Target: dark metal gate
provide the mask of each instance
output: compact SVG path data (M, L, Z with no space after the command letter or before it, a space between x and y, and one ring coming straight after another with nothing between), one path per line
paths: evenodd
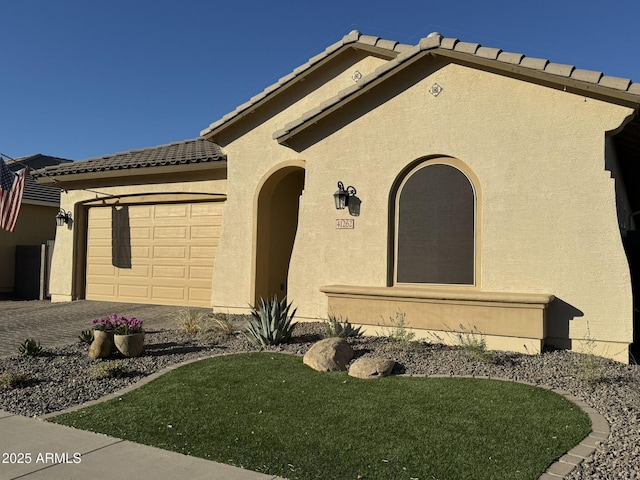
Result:
M46 244L38 245L22 245L16 246L15 261L14 294L16 297L27 300L42 300L50 297L49 288L50 269L53 250L54 241L50 240Z

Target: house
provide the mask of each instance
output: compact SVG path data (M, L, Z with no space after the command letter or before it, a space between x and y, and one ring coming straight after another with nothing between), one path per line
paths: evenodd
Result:
M37 184L32 176L27 175L22 201L14 232L10 232L0 229L0 280L0 293L14 293L16 246L24 246L43 245L49 240L53 240L55 235L56 223L55 217L59 210L60 200L60 189L52 186ZM39 154L22 157L6 163L10 171L16 172L26 167L32 170L38 169L48 166L55 166L70 162L70 160Z
M627 363L634 338L633 287L629 261L637 250L635 214L640 210L639 165L640 155L640 83L432 34L414 46L352 32L201 132L195 140L39 170L38 181L64 187L63 208L74 211L74 229L59 230L53 262L53 301L86 298L210 306L217 312L243 313L261 297L285 296L297 306L299 319L315 320L333 313L373 332L401 317L421 337L455 341L459 335L480 332L490 348L536 353L545 345L591 352Z

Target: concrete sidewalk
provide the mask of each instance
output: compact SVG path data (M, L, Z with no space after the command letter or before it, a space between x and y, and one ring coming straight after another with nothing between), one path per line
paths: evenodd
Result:
M254 472L127 441L34 419L14 415L0 410L0 480L22 479L33 480L80 480L93 479L106 480L128 478L140 480L188 479L239 480L275 480L279 477Z

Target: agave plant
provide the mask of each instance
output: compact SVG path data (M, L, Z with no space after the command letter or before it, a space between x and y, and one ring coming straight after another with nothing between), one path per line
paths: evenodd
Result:
M362 336L361 327L355 327L346 319L343 321L341 316L338 320L335 315L330 314L328 319L326 320L323 334L325 338L336 337L345 338Z
M78 337L80 343L90 344L92 343L94 339L94 335L93 330L82 330L79 336Z
M245 335L251 342L257 345L275 345L288 342L290 340L295 323L291 323L294 317L297 309L294 309L290 315L289 312L292 304L287 304L286 297L280 302L275 295L270 301L266 302L261 297L259 308L251 307L251 312L252 318L249 322Z
M42 350L41 346L39 341L38 343L35 339L28 339L19 345L18 349L21 354L31 356L37 356Z

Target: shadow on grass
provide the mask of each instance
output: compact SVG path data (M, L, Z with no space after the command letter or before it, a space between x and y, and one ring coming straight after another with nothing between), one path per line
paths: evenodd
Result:
M210 347L173 342L162 343L145 345L144 355L151 356L158 356L178 354L182 354L205 351L210 349Z

